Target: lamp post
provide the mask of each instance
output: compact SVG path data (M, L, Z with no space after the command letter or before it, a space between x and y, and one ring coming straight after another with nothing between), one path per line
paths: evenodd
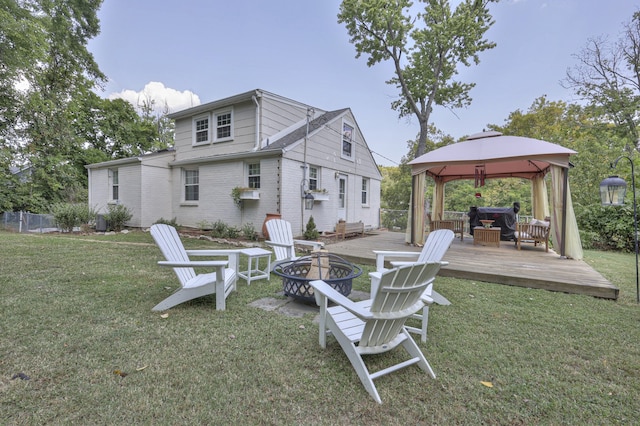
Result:
M623 205L626 192L627 185L625 181L617 176L611 176L604 179L600 184L600 192L602 205L607 206L616 206ZM638 226L637 215L636 192L634 166L632 159L624 155L617 158L611 165L612 170L616 167L620 159L625 158L630 161L631 167L633 201L634 223L634 247L636 263L635 265L636 271L636 283L637 303L640 303L640 279L638 261L639 254L638 251Z

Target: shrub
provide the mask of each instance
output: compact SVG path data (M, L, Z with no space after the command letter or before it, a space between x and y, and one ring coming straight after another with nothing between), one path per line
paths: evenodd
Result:
M107 207L108 213L104 215L105 220L107 221L111 230L118 232L124 227L125 223L131 219L133 215L131 210L125 206L121 204L112 204Z
M227 236L228 231L228 227L226 223L225 223L221 220L217 220L217 221L213 223L211 233L213 237L219 238L223 238Z
M253 241L259 240L258 239L258 235L252 223L245 223L242 227L241 232L242 236L247 239Z
M232 226L228 226L227 229L227 231L225 236L226 238L237 239L240 234L240 230Z
M312 215L310 217L306 226L306 229L304 233L304 238L307 240L315 240L319 237L319 233L317 229Z
M96 214L96 210L83 203L59 203L54 205L53 205L51 210L57 225L63 232L72 232L75 227L88 227L91 223L95 221Z
M156 224L164 224L172 226L176 228L180 226L177 224L177 220L175 217L170 220L166 219L165 219L161 217L153 223Z

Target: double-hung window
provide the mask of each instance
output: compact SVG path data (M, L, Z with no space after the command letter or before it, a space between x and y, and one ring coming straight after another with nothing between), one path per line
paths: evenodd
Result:
M184 169L184 201L199 201L199 170L195 169Z
M201 116L195 117L193 120L193 145L205 144L210 142L210 118L208 114Z
M353 147L354 142L353 138L354 128L353 126L343 121L342 138L342 146L341 157L345 159L352 160L353 158L353 151L354 145Z
M319 189L318 171L317 167L310 166L309 169L309 180L308 178L309 184L309 190L315 190Z
M112 169L110 170L109 170L111 177L111 198L114 202L119 200L119 180L118 169Z
M215 113L215 141L222 141L229 140L233 138L233 115L231 110L226 111Z
M260 187L260 163L250 163L247 165L248 169L248 188L259 189Z
M369 179L364 177L362 178L361 199L361 204L365 206L369 205Z

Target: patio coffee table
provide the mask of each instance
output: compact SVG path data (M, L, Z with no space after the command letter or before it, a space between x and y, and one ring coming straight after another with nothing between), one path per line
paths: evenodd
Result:
M494 245L499 248L500 242L501 227L493 227L489 228L481 227L474 227L474 245L480 244L481 245Z

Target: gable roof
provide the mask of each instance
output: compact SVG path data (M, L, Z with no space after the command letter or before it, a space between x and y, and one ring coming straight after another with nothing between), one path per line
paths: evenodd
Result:
M272 143L270 143L262 148L261 151L277 150L281 150L303 139L307 133L307 126L305 122L304 124L283 136ZM309 122L308 134L310 135L324 126L350 109L344 107L343 109L327 112L314 119Z

